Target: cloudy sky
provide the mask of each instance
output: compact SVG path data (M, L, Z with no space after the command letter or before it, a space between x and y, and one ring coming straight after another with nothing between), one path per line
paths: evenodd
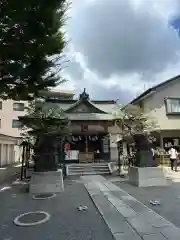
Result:
M170 23L175 18L180 16L180 0L83 0L73 0L66 28L69 42L65 52L70 61L63 71L63 75L69 80L65 85L57 87L60 89L74 90L77 94L86 88L88 93L95 99L119 99L123 103L127 102L149 87L176 75L180 74L180 39L177 32Z

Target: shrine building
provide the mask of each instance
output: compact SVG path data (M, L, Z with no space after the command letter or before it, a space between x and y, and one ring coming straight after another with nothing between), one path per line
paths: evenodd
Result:
M90 99L89 94L86 93L85 88L84 91L80 94L78 99L70 99L66 98L62 99L54 98L49 98L45 100L48 102L59 104L59 106L65 113L71 122L72 139L69 144L69 152L66 157L66 160L72 163L85 163L117 161L118 157L118 152L117 145L118 137L120 133L120 129L114 125L115 116L118 111L120 111L117 104L115 100L102 100L104 101Z

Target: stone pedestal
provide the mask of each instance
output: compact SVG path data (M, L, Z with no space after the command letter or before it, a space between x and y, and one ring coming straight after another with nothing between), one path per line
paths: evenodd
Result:
M140 187L144 187L161 186L166 186L167 184L165 177L161 168L155 167L135 167L131 166L133 167L129 167L129 182L133 185Z
M112 133L109 134L110 138L110 160L113 162L117 162L118 158L118 154L117 141L117 134L110 134Z
M30 185L30 192L31 194L48 193L56 193L64 191L63 174L61 169L57 170L59 171L41 172L33 172L32 175Z

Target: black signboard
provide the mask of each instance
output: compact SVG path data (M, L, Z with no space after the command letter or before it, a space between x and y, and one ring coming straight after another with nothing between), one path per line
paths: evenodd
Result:
M180 138L163 138L163 147L166 149L172 147L170 146L178 147L180 144Z

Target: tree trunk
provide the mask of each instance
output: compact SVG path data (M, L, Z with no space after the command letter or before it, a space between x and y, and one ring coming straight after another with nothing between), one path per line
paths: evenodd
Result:
M54 142L55 138L54 137L50 137L46 136L42 139L39 139L37 140L39 144L37 144L37 148L35 150L35 158L36 172L53 171L57 171L57 166L55 156L54 146Z
M22 180L23 179L24 171L24 167L25 153L25 146L23 145L22 159L21 168L21 172L20 179Z

